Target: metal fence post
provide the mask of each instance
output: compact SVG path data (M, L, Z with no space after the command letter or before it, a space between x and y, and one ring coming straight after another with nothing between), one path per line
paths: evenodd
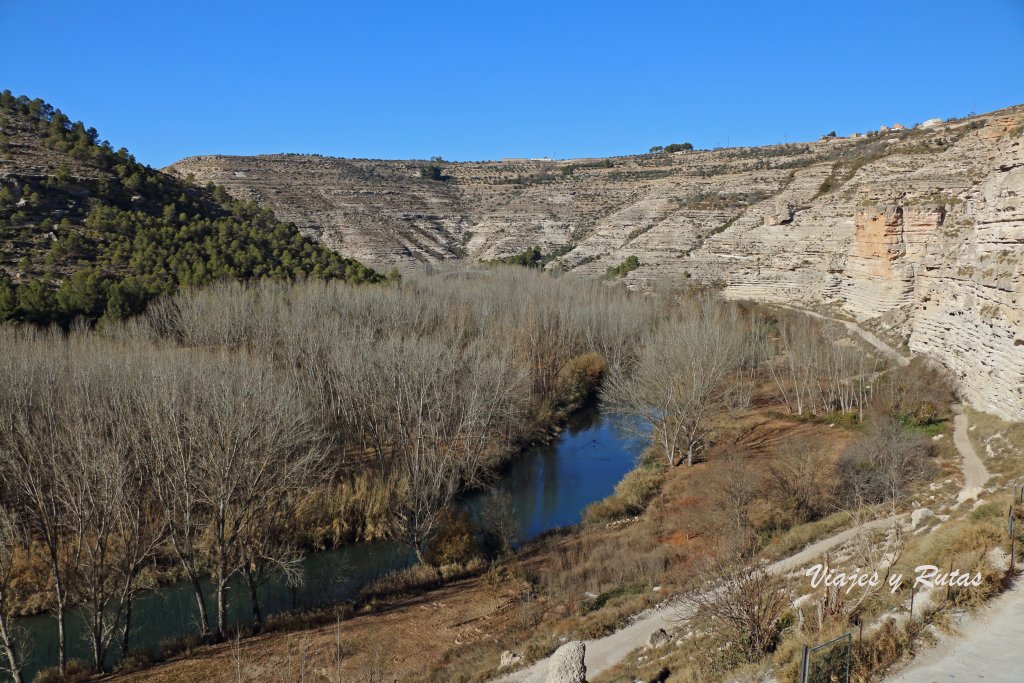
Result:
M834 648L829 652L836 652L835 648L839 641L843 641L843 653L845 657L845 662L842 666L843 678L844 683L849 683L850 671L852 666L853 632L850 631L842 635L812 647L807 645L803 646L800 671L800 683L813 683L819 680L816 676L812 682L812 659L816 652L829 648ZM829 667L827 673L832 681L838 681L835 657L830 656L826 659Z
M845 683L849 683L850 679L850 672L852 657L852 632L851 632L847 641L847 655L846 660Z
M1014 512L1014 506L1011 505L1009 521L1010 549L1010 574L1013 575L1015 568L1015 538L1014 529L1015 525Z

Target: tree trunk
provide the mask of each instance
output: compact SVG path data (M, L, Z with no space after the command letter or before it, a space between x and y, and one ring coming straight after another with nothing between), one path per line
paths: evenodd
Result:
M4 654L8 662L8 669L13 683L25 683L21 671L21 664L19 661L14 641L9 630L6 618L0 615L0 640L3 646Z
M59 577L59 572L54 573L55 580L56 614L58 630L58 669L62 674L66 673L67 661L67 643L65 619L66 604L66 599L62 583Z
M220 569L217 584L217 619L218 637L223 640L227 637L227 581L224 577L224 572Z
M121 642L121 657L124 658L128 655L128 651L130 640L130 633L132 625L132 616L133 600L130 596L126 601L125 609L124 626Z
M256 633L260 631L262 624L262 617L257 588L258 584L255 577L251 573L247 572L246 577L246 581L249 588L252 612L253 628Z
M418 562L422 565L427 566L429 564L424 557L420 542L415 542L412 544Z
M101 673L103 669L103 663L102 632L102 616L94 616L92 632L90 636L92 653L96 673Z
M208 616L201 584L197 575L189 571L190 582L191 581L199 612L201 635L204 640L210 639L210 628Z

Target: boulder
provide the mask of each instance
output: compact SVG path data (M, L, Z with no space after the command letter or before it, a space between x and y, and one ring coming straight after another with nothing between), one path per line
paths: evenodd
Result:
M586 683L585 644L579 641L570 641L557 649L551 658L546 683Z
M776 202L764 216L763 220L765 225L783 225L791 223L795 216L796 208L794 204L787 202Z
M928 525L931 520L935 519L935 515L929 508L921 508L914 510L911 514L911 524L913 529L917 529Z
M660 628L651 633L648 639L647 646L648 649L653 649L658 648L669 642L670 638L666 630Z

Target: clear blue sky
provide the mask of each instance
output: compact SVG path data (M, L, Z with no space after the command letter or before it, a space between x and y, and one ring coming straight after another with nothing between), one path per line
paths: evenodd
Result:
M705 147L815 139L832 128L843 134L888 124L968 114L1024 103L1024 0L900 0L848 2L742 0L575 2L454 2L160 1L0 0L0 88L47 100L152 166L163 166L189 154L311 152L347 157L489 159L511 156L597 156L643 152L652 145L686 141Z

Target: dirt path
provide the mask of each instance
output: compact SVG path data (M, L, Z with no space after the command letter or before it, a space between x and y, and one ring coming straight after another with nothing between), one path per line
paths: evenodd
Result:
M871 332L860 327L856 323L828 316L794 306L782 304L775 304L777 307L805 314L812 317L841 324L850 332L862 338L872 346L895 359L899 365L909 365L909 358L903 355L890 345Z
M963 502L972 498L976 498L989 478L990 474L975 450L969 438L967 417L961 405L955 403L952 407L954 415L953 422L954 426L953 441L956 448L963 460L962 465L964 480L963 487L958 497L958 502Z
M1018 585L998 598L980 613L967 618L960 628L964 636L945 636L937 646L919 655L907 669L885 680L891 683L936 683L940 681L1024 681L1024 625L1024 587Z
M968 617L961 627L962 636L947 636L942 638L939 644L918 656L907 669L887 679L893 683L934 683L940 681L959 681L978 680L1011 681L1024 680L1024 609L1024 587L1019 584L996 600L979 614ZM963 502L976 497L991 475L976 452L968 436L968 420L960 405L954 405L954 444L963 459L964 484L957 501Z

